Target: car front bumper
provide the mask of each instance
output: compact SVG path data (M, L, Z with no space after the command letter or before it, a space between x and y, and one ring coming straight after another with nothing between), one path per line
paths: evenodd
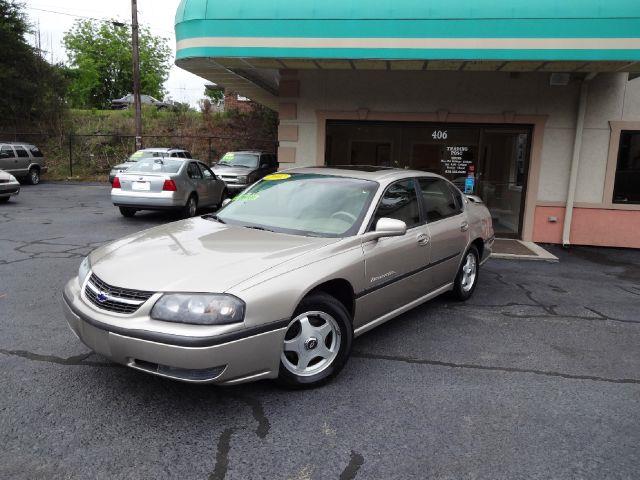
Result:
M178 336L164 335L159 332L140 330L145 319L122 315L116 316L96 309L84 300L78 280L74 278L65 286L62 303L66 319L71 329L85 345L95 352L117 363L155 375L191 383L220 384L237 384L267 378L278 377L280 355L287 326L285 322L276 322L263 328L246 328L214 337L192 337ZM100 320L111 316L108 324ZM133 323L137 328L128 328Z
M16 181L15 182L1 183L0 186L0 197L6 197L14 195L18 195L20 191L20 183Z
M246 189L249 185L245 184L240 184L226 183L227 190L231 193L235 194L240 192Z
M124 206L133 208L154 210L171 209L181 208L185 206L187 200L184 195L177 192L165 191L155 193L131 191L123 191L120 189L112 189L111 194L112 203L116 206Z

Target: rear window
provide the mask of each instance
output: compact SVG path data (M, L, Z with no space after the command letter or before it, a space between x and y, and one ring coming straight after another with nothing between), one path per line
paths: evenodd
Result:
M126 171L129 173L133 172L152 173L177 173L184 162L179 160L154 158L156 159L143 159L137 162Z
M31 146L30 149L30 151L33 157L43 157L43 155L41 151L36 147L35 146Z

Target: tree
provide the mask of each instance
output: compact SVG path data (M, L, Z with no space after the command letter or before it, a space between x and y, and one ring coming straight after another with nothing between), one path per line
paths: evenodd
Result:
M30 32L30 27L25 17L22 4L11 0L0 0L0 75L0 90L2 97L0 104L0 127L31 128L40 123L46 123L48 128L58 126L64 107L64 99L66 84L60 66L51 65L42 58L39 52L28 44L24 36Z
M70 81L69 98L71 105L78 108L103 108L109 105L110 100L124 96L132 91L133 77L131 34L129 26L115 21L110 22L87 20L80 20L64 35L64 43L70 63L70 67L68 76ZM141 93L162 99L165 93L163 85L168 76L171 52L167 39L152 35L149 29L142 27L139 35L140 49Z

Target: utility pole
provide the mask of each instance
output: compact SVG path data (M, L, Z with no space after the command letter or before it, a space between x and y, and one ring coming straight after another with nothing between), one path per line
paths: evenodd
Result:
M132 30L133 84L133 89L135 113L135 142L136 150L142 149L142 130L141 107L140 84L139 42L139 28L138 19L137 0L132 0Z

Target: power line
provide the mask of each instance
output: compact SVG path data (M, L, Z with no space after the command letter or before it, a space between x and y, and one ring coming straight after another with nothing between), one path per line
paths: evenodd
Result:
M38 11L67 16L78 18L82 18L87 19L104 22L113 23L114 21L110 19L100 18L65 12L52 10L33 7L28 7L28 6L24 9ZM127 22L123 21L117 21L117 23L121 23L125 25L131 26L131 24Z
M25 9L67 16L69 17L86 19L91 20L125 26L131 27L132 25L130 22L118 20L111 19L101 18L78 14L34 7L25 6ZM174 35L174 32L170 32L165 30L157 30L158 33Z

